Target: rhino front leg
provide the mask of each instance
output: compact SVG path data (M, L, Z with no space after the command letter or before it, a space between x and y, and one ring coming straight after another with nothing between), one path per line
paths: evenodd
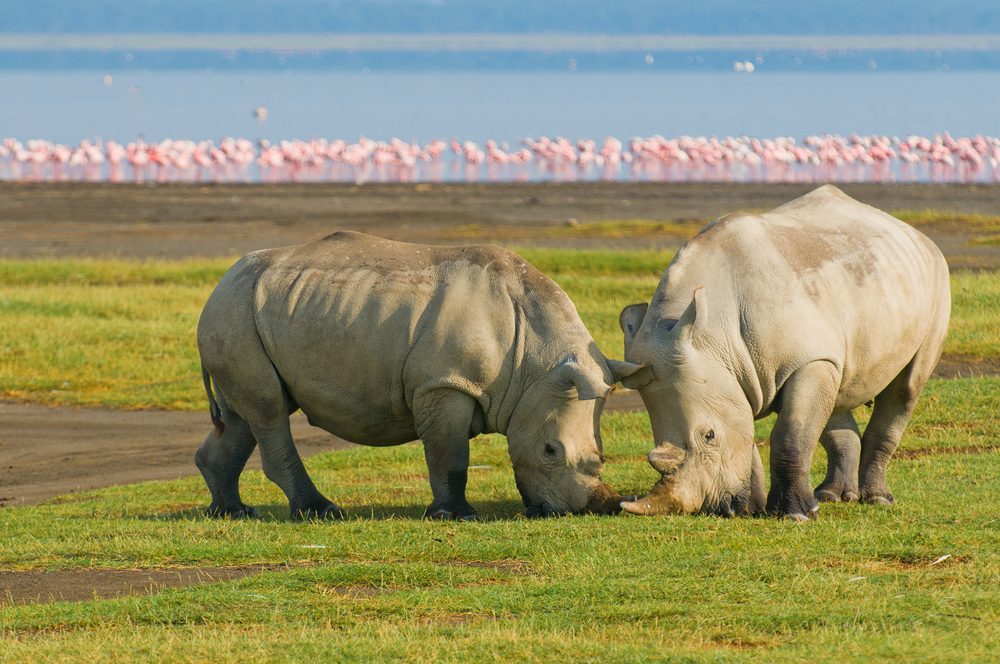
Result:
M778 418L771 435L771 486L767 501L767 512L799 521L815 517L818 507L810 482L810 467L817 440L829 420L836 400L839 372L832 363L817 360L792 373L781 389Z
M837 411L832 416L821 436L820 441L827 453L828 462L826 478L814 491L815 498L822 502L850 502L859 499L858 481L861 446L860 435L855 419L850 411Z
M251 424L251 429L260 447L263 468L266 476L280 487L289 499L292 519L329 518L342 518L346 515L343 510L323 496L314 485L305 468L292 439L288 417L286 416L279 421L266 426Z
M424 513L427 518L442 519L477 520L479 516L475 509L467 502L465 493L467 483L469 460L469 438L480 433L472 431L477 402L469 395L452 389L438 388L423 392L414 398L414 412L418 434L423 442L433 500Z
M221 435L217 435L215 431L210 432L195 454L196 464L201 472L211 493L212 501L208 511L211 516L226 516L235 518L260 516L257 510L244 504L239 493L239 478L245 465L255 446L256 442L247 422L229 408L220 392L218 399L224 428Z

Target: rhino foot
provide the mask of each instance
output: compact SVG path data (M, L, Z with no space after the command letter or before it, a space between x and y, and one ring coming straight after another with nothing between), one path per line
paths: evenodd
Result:
M293 520L325 520L344 519L347 513L341 508L332 502L326 501L325 502L313 505L303 506L292 506L291 513Z
M800 491L784 493L777 491L772 487L767 503L767 513L778 517L792 519L798 521L804 521L816 518L819 510L818 502L810 491Z
M814 494L815 498L821 502L850 502L857 501L860 496L859 492L856 486L844 486L843 483L825 482L816 487Z
M230 518L235 519L252 518L256 519L261 517L259 512L256 508L248 506L240 502L238 505L225 507L214 505L210 506L206 511L207 515L214 518Z
M426 519L439 520L451 520L474 521L483 520L472 506L466 503L451 505L437 505L433 504L427 508L424 515Z
M888 490L878 491L868 491L862 490L860 501L866 504L871 504L885 506L891 506L894 502L894 497Z

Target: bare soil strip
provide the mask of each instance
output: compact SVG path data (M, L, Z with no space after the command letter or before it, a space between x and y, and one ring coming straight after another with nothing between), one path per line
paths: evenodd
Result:
M288 568L278 565L247 565L232 567L208 567L135 570L123 569L108 569L0 571L0 607L18 604L46 603L62 601L81 601L153 594L169 588L235 580L265 571L284 570Z
M1000 451L1000 445L972 445L961 447L931 447L907 449L898 449L894 452L893 457L899 459L914 459L931 456L940 455L971 455L988 454Z
M156 411L118 411L107 409L54 408L36 405L0 403L0 505L11 506L34 504L53 496L121 484L178 478L197 474L193 453L213 428L207 413ZM300 454L307 455L348 447L350 443L310 426L301 414L292 416L292 429ZM248 464L249 468L260 468L259 454L255 453Z

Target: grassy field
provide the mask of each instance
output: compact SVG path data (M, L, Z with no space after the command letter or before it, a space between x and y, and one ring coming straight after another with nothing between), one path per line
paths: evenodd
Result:
M41 506L0 510L0 570L135 569L263 564L288 566L237 581L203 585L132 598L3 607L0 611L0 659L5 661L210 660L641 661L984 661L995 659L1000 637L1000 377L932 380L888 475L897 506L824 505L816 522L800 525L769 519L579 517L534 521L523 519L503 438L489 435L473 442L469 494L487 520L481 523L429 523L419 518L430 497L420 446L354 449L311 457L305 462L318 486L351 513L341 523L292 523L281 492L256 471L244 475L244 498L264 513L262 521L214 521L200 516L208 495L200 478L118 487L56 498ZM228 260L173 263L101 261L0 262L0 393L31 401L203 409L193 334L201 305ZM622 355L617 313L625 303L647 300L669 255L535 250L522 253L567 289L600 345L613 357ZM955 302L949 353L974 357L998 354L1000 275L961 273L952 277ZM644 460L651 438L644 413L609 413L601 422L609 461L605 478L622 492L644 492L656 478ZM820 482L826 461L819 450L812 474ZM771 422L762 421L756 435L765 441Z
M199 516L207 495L200 478L122 487L56 499L43 506L0 511L0 568L18 569L194 567L201 565L282 564L289 568L237 581L172 590L145 597L9 607L0 611L0 656L9 661L140 659L152 657L183 661L261 659L402 660L647 661L844 660L904 658L910 661L986 661L1000 644L1000 487L998 454L1000 379L934 381L889 476L899 504L889 510L857 505L825 505L818 521L802 526L770 519L584 517L531 521L522 518L502 438L484 437L473 444L470 498L488 518L485 523L441 524L418 519L428 498L421 448L359 449L311 457L306 463L317 484L352 513L345 523L291 523L281 493L257 472L245 475L245 499L264 508L262 521L214 521ZM644 413L606 415L603 426L610 458L606 478L624 491L644 491L655 477L644 461L650 435ZM813 478L819 482L824 464L820 452Z
M39 403L196 410L206 407L200 383L195 335L198 316L209 293L232 260L219 259L176 262L99 260L0 261L0 396ZM648 301L671 254L665 251L621 252L550 249L524 249L521 254L565 288L600 347L611 357L622 356L622 335L617 323L621 308L629 303ZM946 354L975 361L1000 355L1000 274L961 272L952 277L954 305Z

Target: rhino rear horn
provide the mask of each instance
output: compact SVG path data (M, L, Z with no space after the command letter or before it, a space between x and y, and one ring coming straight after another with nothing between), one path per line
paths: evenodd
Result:
M700 335L703 329L707 325L708 307L703 287L699 287L694 290L692 300L680 318L675 324L664 330L666 334L688 341Z

